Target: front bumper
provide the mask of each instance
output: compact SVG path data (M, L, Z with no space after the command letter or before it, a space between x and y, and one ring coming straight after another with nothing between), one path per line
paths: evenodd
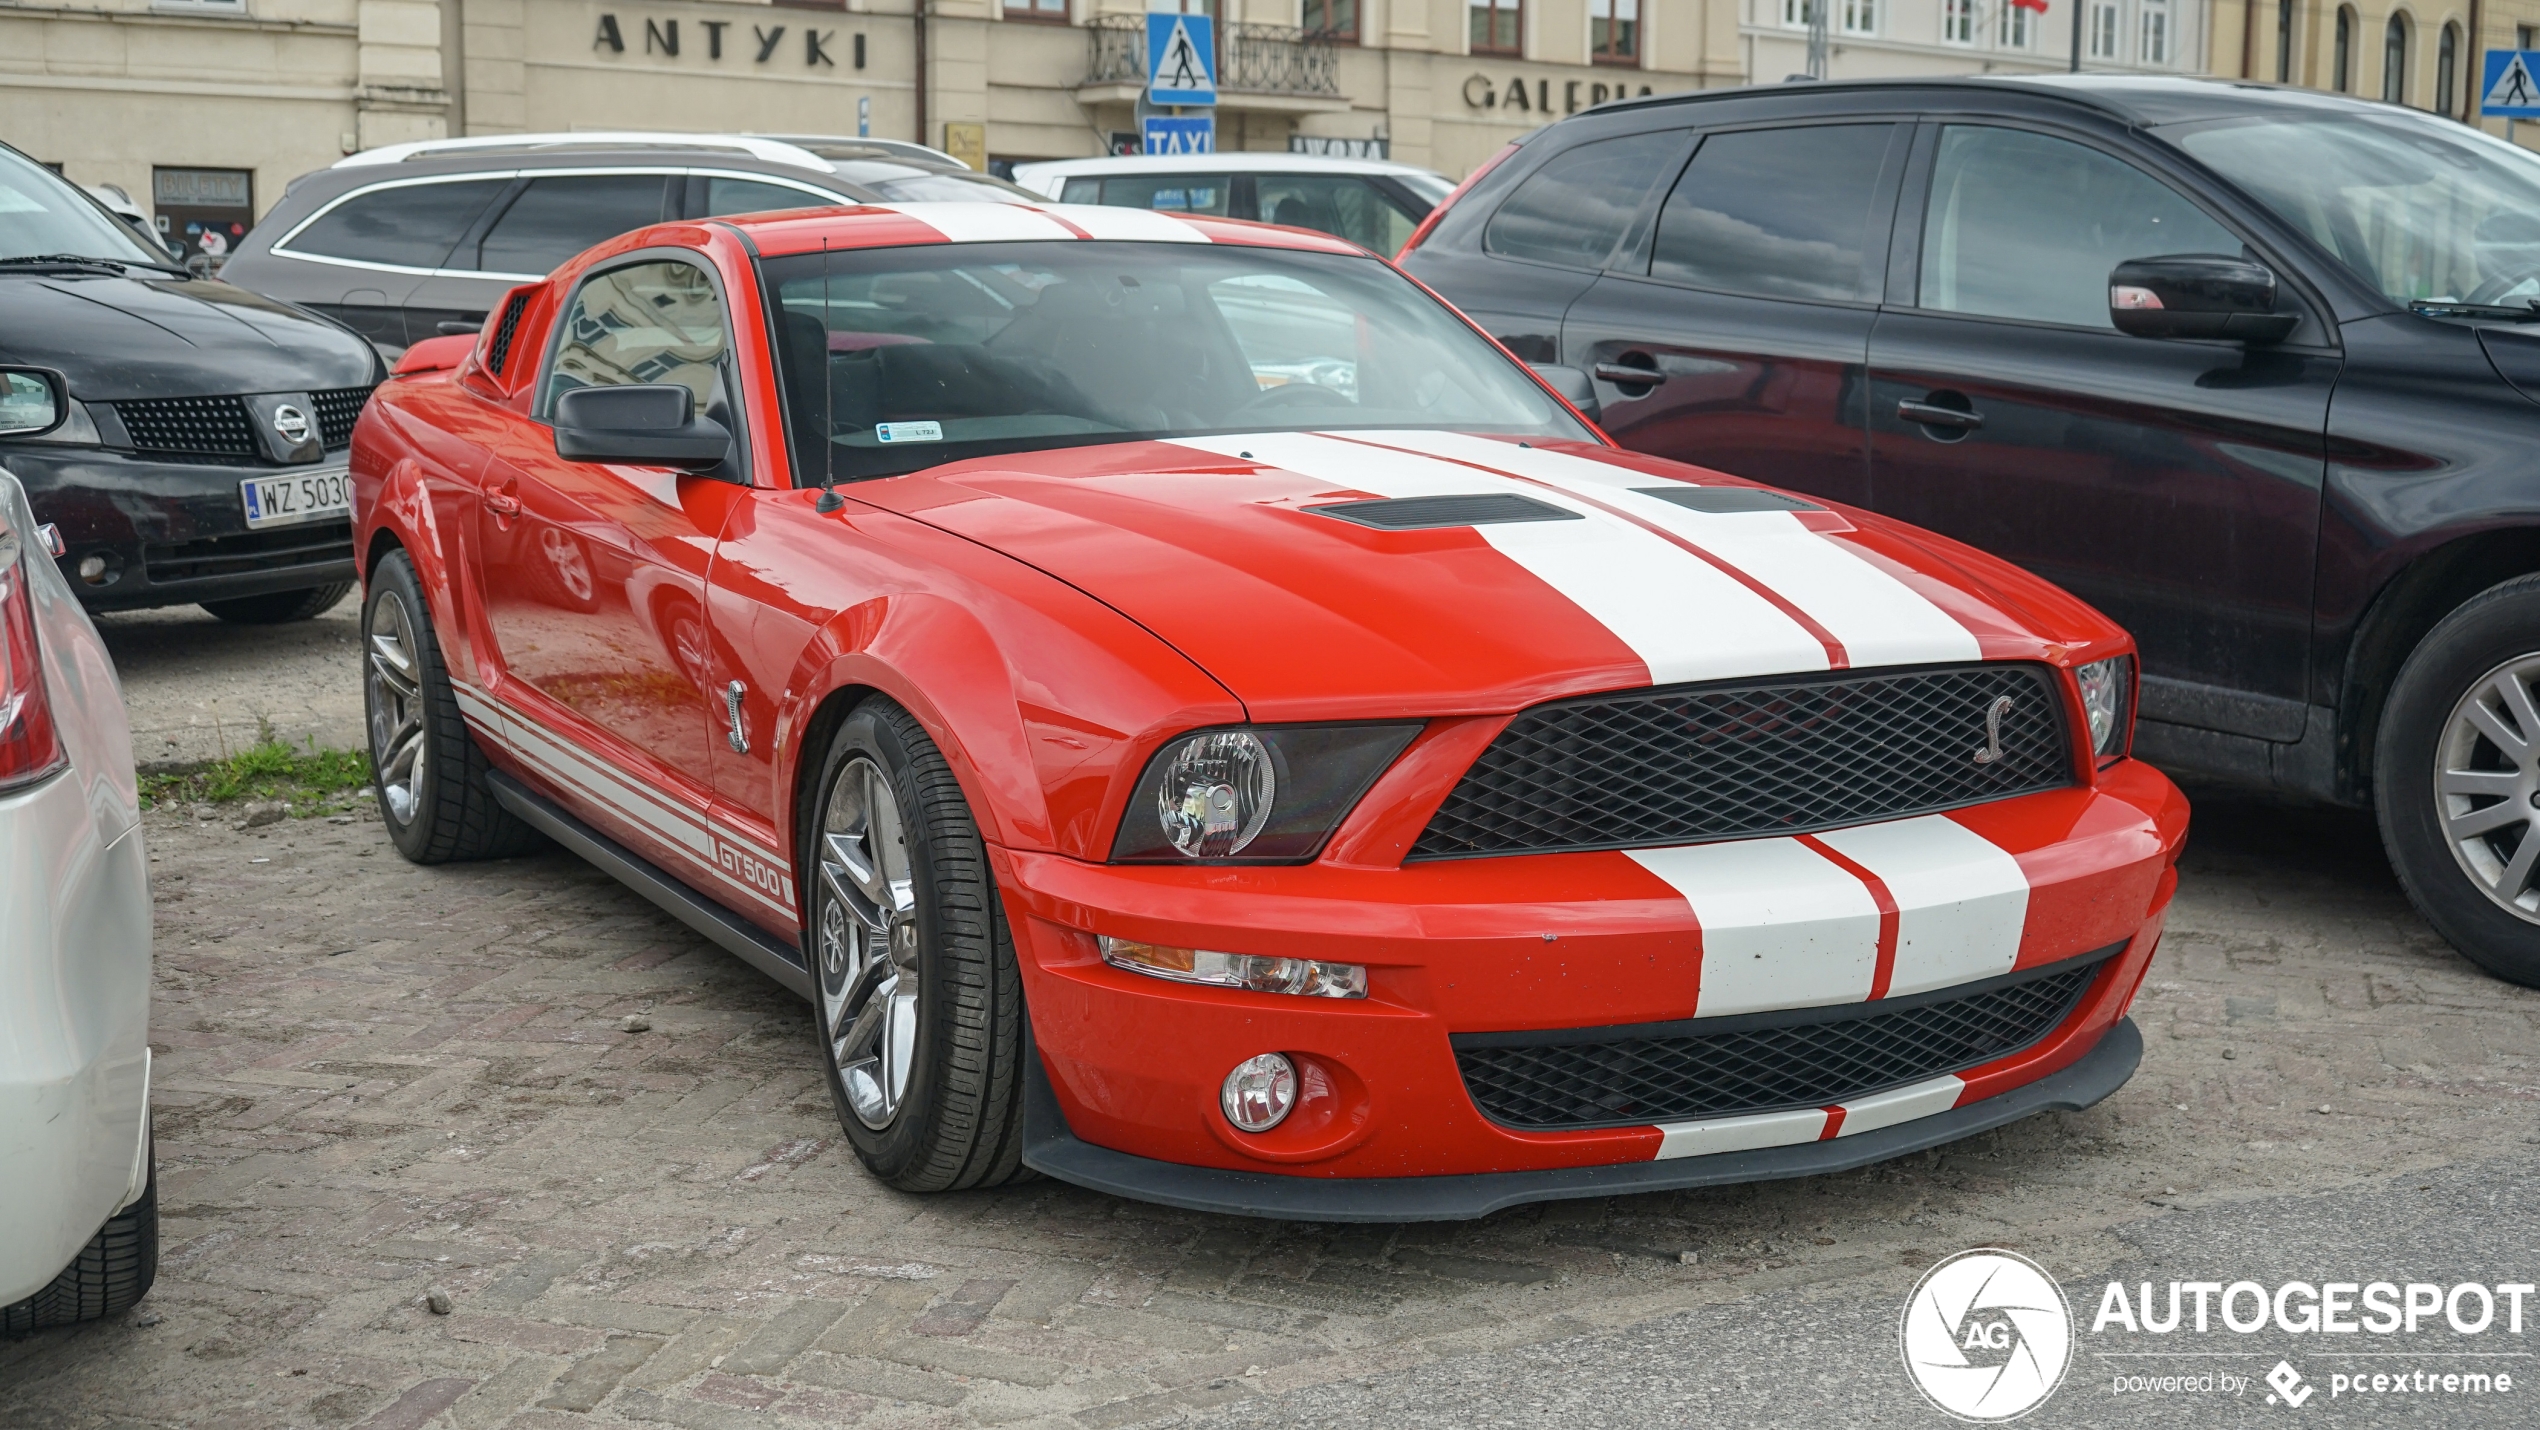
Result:
M2188 821L2184 798L2150 767L2125 761L2078 788L1821 837L1833 863L1774 839L1696 849L1441 861L1380 870L1335 867L1168 869L1094 865L1047 854L992 850L1015 936L1047 1093L1031 1135L1033 1165L1062 1178L1220 1210L1366 1219L1480 1214L1511 1201L1829 1170L1949 1139L2041 1108L2087 1105L2124 1080L2140 1042L2116 1032L2157 943ZM1523 1129L1487 1117L1464 1081L1454 1035L1613 1028L1837 1005L1973 985L2107 951L2071 1009L2034 1041L1942 1076L1802 1108L1672 1122ZM1371 969L1367 1000L1309 999L1168 984L1102 963L1096 933L1167 945L1354 962ZM1220 1079L1241 1059L1275 1049L1299 1061L1307 1094L1284 1124L1258 1137L1236 1132L1216 1109ZM1774 886L1775 869L1834 869L1849 859L1882 876L1883 912L1859 883Z
M239 493L244 479L286 471L271 466L161 460L105 448L0 443L0 461L21 480L37 518L59 528L67 549L59 564L65 580L89 611L107 611L173 605L311 588L356 580L349 519L249 531ZM106 558L106 579L84 582L76 573L90 555ZM329 453L329 461L340 464L342 453Z

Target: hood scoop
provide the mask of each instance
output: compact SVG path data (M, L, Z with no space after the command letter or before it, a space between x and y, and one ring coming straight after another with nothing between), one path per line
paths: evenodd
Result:
M1479 493L1363 500L1305 507L1307 512L1374 529L1390 531L1414 531L1482 525L1584 519L1579 513L1514 493Z
M1663 487L1633 489L1637 494L1655 498L1694 511L1709 514L1725 514L1767 511L1821 511L1826 509L1817 504L1769 490L1754 488L1720 486L1712 487L1677 484Z

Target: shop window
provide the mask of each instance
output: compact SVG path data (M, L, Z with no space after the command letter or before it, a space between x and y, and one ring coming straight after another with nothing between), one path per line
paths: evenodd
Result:
M1065 22L1069 19L1069 0L1004 0L1004 13L1007 18Z
M1355 44L1360 40L1359 0L1303 0L1302 28L1309 33L1339 42Z
M1523 0L1469 0L1470 30L1470 51L1474 54L1521 55L1523 48Z
M2392 104L2405 104L2408 97L2407 74L2411 34L2405 15L2393 13L2385 28L2385 42L2381 99Z
M1637 65L1640 59L1640 0L1590 0L1590 48L1592 60L1597 63Z
M254 223L251 171L234 169L163 168L153 169L153 206L162 235L182 248L189 258L200 256L216 268Z

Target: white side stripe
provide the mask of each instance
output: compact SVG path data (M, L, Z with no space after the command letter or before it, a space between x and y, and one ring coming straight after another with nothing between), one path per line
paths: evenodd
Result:
M1018 204L939 202L916 202L876 205L918 220L956 243L973 242L1071 240L1076 236L1037 209Z
M1081 229L1096 240L1207 243L1213 241L1197 227L1171 215L1138 208L1069 204L1041 204L1045 212Z
M1900 1124L1954 1108L1964 1089L1964 1080L1952 1075L1943 1076L1843 1104L1845 1116L1835 1135L1839 1138Z
M1248 452L1256 459L1321 481L1390 498L1506 491L1578 513L1584 520L1489 524L1473 528L1484 540L1594 618L1644 662L1655 684L1827 669L1825 647L1785 613L1711 564L1640 527L1564 493L1420 456L1306 433L1267 433L1247 436L1174 439L1184 445L1227 457Z
M1871 871L1887 886L1900 912L1898 941L1888 995L1893 997L1966 983L2010 972L2017 961L2029 898L2029 883L2016 858L1973 831L1941 814L1820 833L1817 839Z
M1828 1114L1817 1108L1658 1126L1663 1140L1652 1161L1800 1144L1820 1140Z
M1674 888L1691 906L1699 926L1702 953L1695 1015L1711 1016L1862 1001L1868 997L1875 973L1879 922L1877 906L1859 879L1795 839L1777 838L1685 847L1624 851L1628 857Z
M1693 542L1782 596L1828 630L1844 647L1853 668L1978 659L1981 651L1973 634L1943 610L1886 571L1800 523L1792 512L1703 513L1637 491L1674 485L1665 479L1571 455L1451 432L1364 433L1368 439L1520 474L1601 501Z

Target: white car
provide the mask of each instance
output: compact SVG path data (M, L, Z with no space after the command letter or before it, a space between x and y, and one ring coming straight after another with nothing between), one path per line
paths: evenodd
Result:
M141 1299L156 1275L158 1230L149 1111L152 912L127 717L110 655L52 559L53 532L37 524L18 480L0 468L0 921L0 1188L0 1335L114 1315ZM0 431L50 425L61 397L44 374L0 369Z
M1228 152L1202 155L1128 156L1018 164L1012 173L1015 184L1051 200L1258 220L1330 233L1387 256L1397 253L1416 227L1455 188L1452 180L1425 168L1380 160L1344 159L1275 152Z

